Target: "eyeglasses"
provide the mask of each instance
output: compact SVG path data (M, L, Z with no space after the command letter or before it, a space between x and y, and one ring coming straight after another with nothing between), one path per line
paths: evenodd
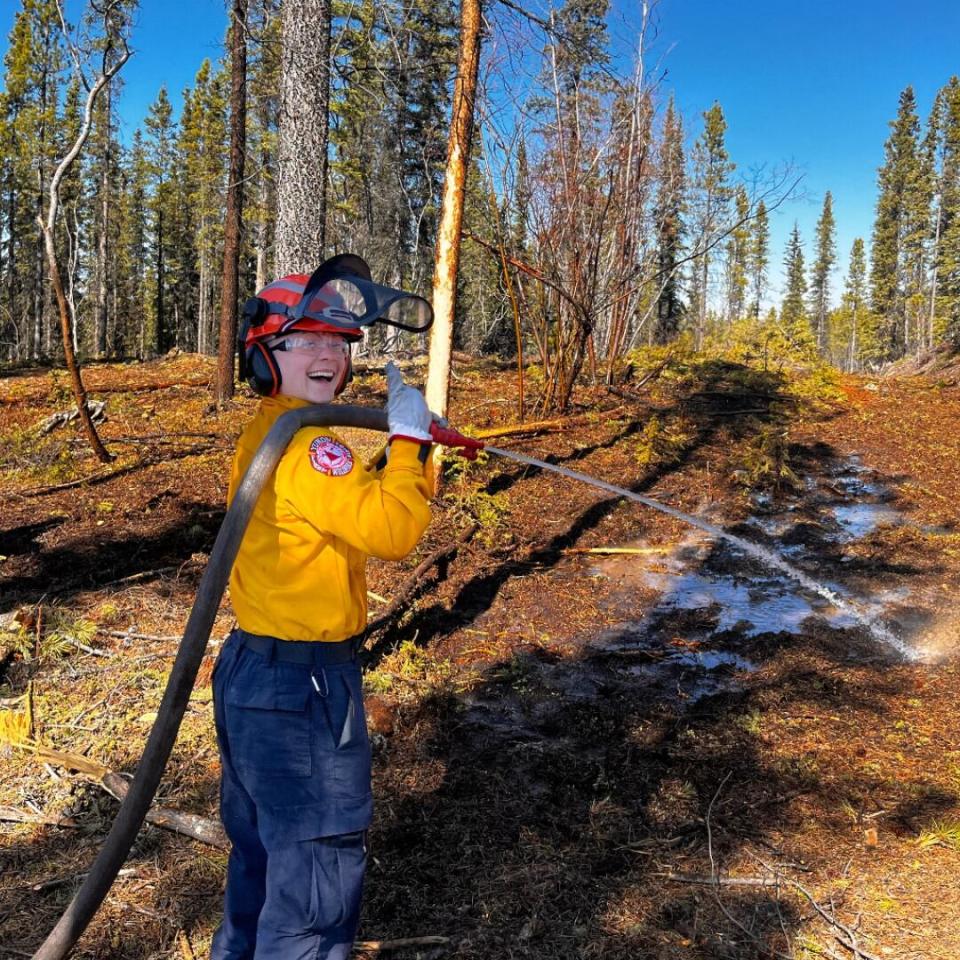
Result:
M295 333L286 335L270 343L270 347L275 350L318 353L326 351L339 352L345 355L349 353L349 344L347 340L335 334L319 332Z

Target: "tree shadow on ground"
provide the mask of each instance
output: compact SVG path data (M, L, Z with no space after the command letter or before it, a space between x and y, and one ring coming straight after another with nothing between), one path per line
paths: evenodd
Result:
M735 864L755 877L771 876L760 862L779 866L784 875L804 876L791 868L803 856L778 839L795 827L803 805L834 806L845 785L821 777L816 765L803 756L772 762L751 716L764 685L699 695L693 670L683 679L668 671L655 682L638 683L636 654L585 650L582 656L565 659L539 647L492 666L468 695L438 694L402 720L405 734L384 744L379 758L380 814L373 833L366 929L380 936L446 935L458 942L455 957L606 958L666 957L741 958L787 949L787 936L797 935L805 921L795 896L763 887L714 888L705 880ZM789 671L776 679L782 709L831 709L851 691L825 690L811 676ZM877 668L878 690L862 703L882 719L883 696L899 683ZM822 824L832 840L853 846L849 822ZM924 811L953 804L955 797L928 798ZM863 793L864 782L850 778L849 794Z
M137 522L123 532L105 533L98 529L93 540L88 529L82 531L66 542L53 547L43 547L35 542L35 537L63 522L58 519L26 527L0 533L0 537L18 537L19 547L9 553L6 568L17 572L0 577L0 592L6 607L40 602L44 598L67 599L75 593L99 589L125 579L154 571L165 571L182 566L197 551L208 555L224 515L221 505L178 500L173 517L163 527L151 522L148 531L141 531Z
M574 518L564 531L537 545L522 559L507 559L492 570L478 574L461 587L451 609L437 603L420 610L402 626L403 633L415 636L418 645L426 646L436 639L469 625L489 609L505 583L535 567L542 571L554 567L563 556L563 552L596 527L616 509L622 498L613 496L598 501ZM766 423L766 414L731 420L725 417L727 397L739 397L741 377L775 401L785 383L783 375L773 372L759 373L737 364L710 361L702 365L701 380L707 399L695 413L696 428L691 438L673 458L649 471L639 480L624 487L634 493L647 493L665 478L678 473L695 461L698 453L712 443L721 429L734 441L751 436ZM544 461L566 466L574 465L601 450L615 447L642 429L642 421L634 419L612 436L600 442L579 448L564 457L546 456ZM482 492L493 495L506 492L521 481L545 473L542 468L526 466L496 474ZM386 631L370 651L368 663L372 665L400 638L396 629ZM672 407L658 410L661 417L679 413L690 415L686 399Z

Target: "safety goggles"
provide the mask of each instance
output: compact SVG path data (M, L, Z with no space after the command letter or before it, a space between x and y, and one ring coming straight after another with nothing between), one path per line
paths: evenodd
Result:
M349 354L349 342L339 335L322 332L294 332L283 336L269 343L270 349L290 352L311 353L333 352L345 355Z

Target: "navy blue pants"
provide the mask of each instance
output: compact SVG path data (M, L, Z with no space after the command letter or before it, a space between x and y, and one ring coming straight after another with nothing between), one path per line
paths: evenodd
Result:
M215 719L222 766L221 818L232 845L228 866L223 920L214 937L210 960L347 960L358 924L366 856L365 833L371 819L370 750L363 707L360 669L356 661L333 665L284 662L273 648L258 652L246 646L238 629L227 640L216 664L213 681Z

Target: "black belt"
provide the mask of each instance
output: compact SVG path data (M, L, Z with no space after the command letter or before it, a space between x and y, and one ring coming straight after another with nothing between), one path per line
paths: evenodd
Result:
M244 645L249 649L268 658L272 657L279 661L308 665L331 665L347 663L355 660L359 637L336 642L314 641L289 641L267 636L252 634L238 628L237 632Z

